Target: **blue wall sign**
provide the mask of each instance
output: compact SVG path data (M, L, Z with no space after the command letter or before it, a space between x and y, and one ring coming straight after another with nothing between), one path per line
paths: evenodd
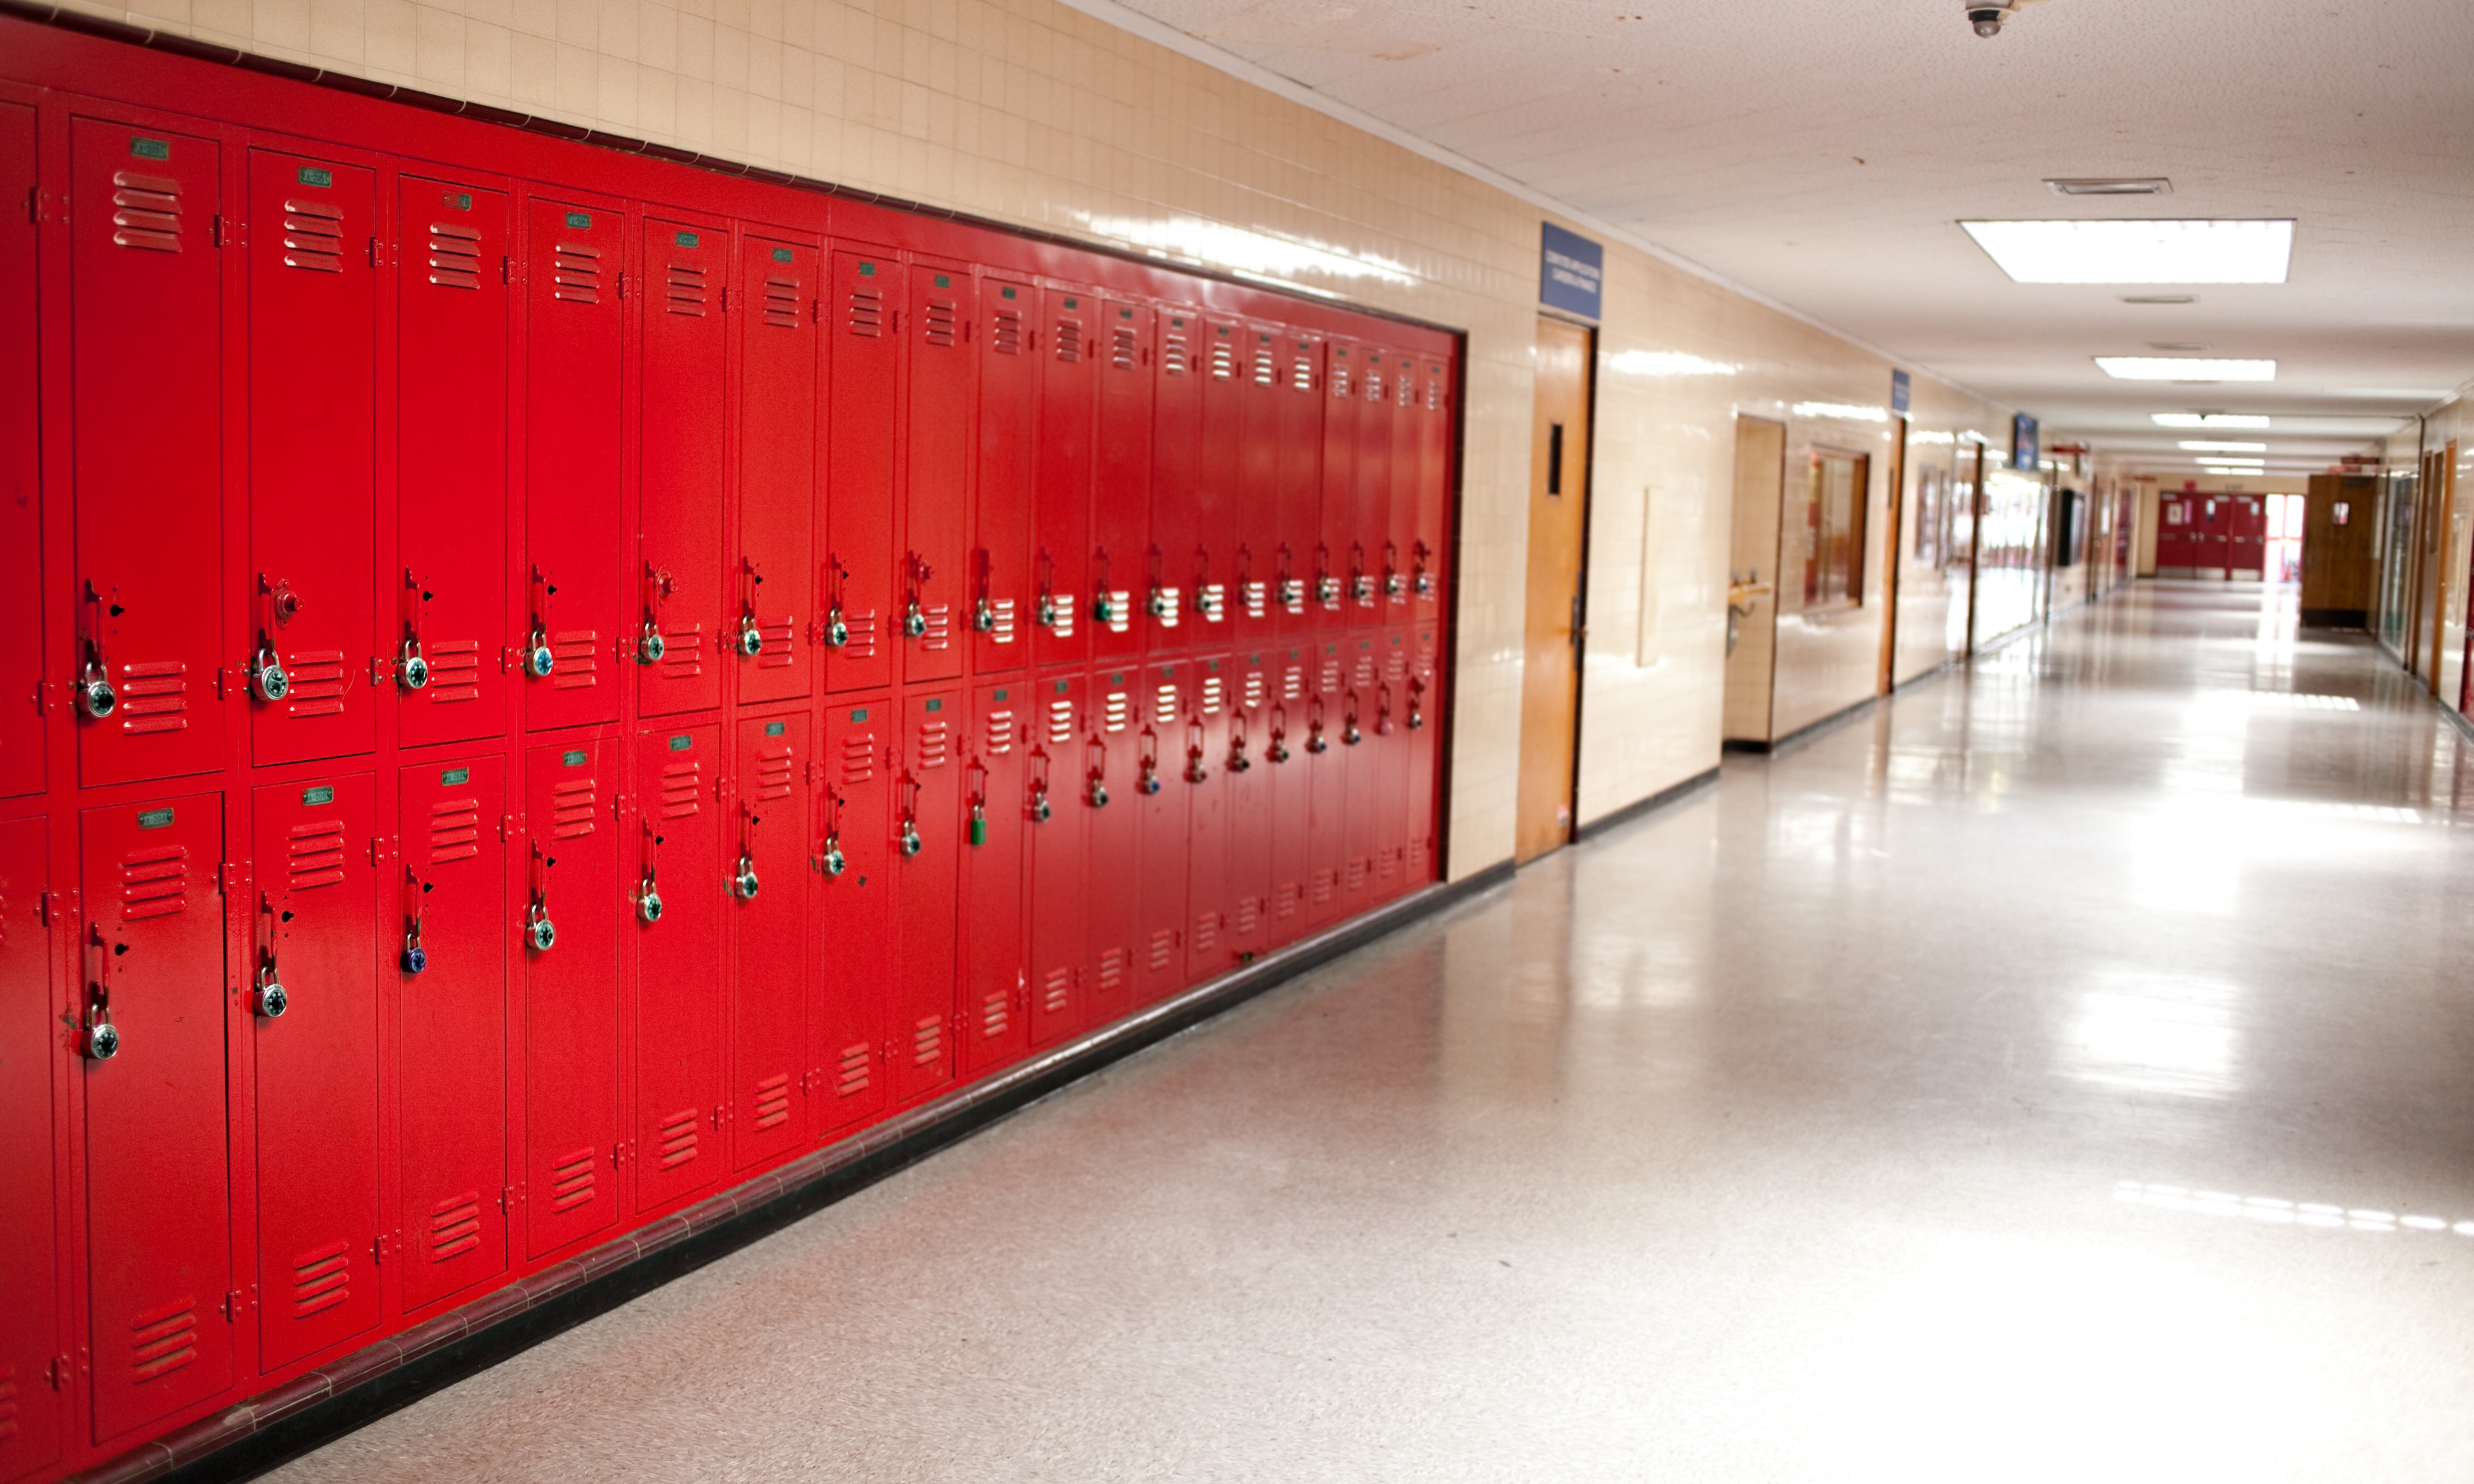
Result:
M1601 318L1604 246L1547 223L1542 225L1541 259L1540 299L1542 304L1591 319Z
M1909 373L1902 370L1894 370L1892 375L1890 402L1891 410L1894 415L1904 415L1908 412L1910 405L1911 383Z
M2014 469L2032 470L2037 467L2040 457L2038 439L2039 429L2038 420L2025 414L2014 414L2013 443L2010 462Z

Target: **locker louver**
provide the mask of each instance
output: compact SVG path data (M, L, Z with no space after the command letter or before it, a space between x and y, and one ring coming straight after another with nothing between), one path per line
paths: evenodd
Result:
M768 802L788 797L792 790L794 774L793 749L786 745L764 747L759 753L756 784L754 796L757 802Z
M596 1179L596 1163L594 1150L589 1147L571 1152L558 1160L552 1169L551 1206L554 1210L565 1211L587 1204L594 1197Z
M699 1155L700 1109L690 1108L675 1112L662 1120L658 1127L656 1160L662 1169L671 1169L692 1161Z
M1379 371L1370 368L1363 380L1365 399L1371 403L1378 403L1384 400L1384 380Z
M555 660L551 683L557 689L590 688L597 682L598 635L595 630L560 631L550 635Z
M706 268L698 266L673 263L667 266L665 312L674 315L700 318L706 317L709 292Z
M480 233L477 228L460 224L433 223L428 227L427 281L434 286L476 292L480 287Z
M1276 921L1285 922L1293 918L1300 905L1301 895L1295 883L1283 883L1276 889L1274 897L1274 917Z
M1352 894L1361 891L1365 884L1368 867L1368 861L1364 856L1351 857L1346 864L1346 890Z
M942 1016L930 1016L917 1019L912 1026L912 1064L921 1066L931 1066L936 1064L942 1053L944 1021Z
M1197 916L1193 927L1193 941L1195 948L1201 953L1209 953L1215 949L1222 919L1217 911L1206 911ZM1156 967L1168 967L1164 964Z
M660 787L660 818L667 820L692 817L701 810L701 763L692 759L670 762L664 768Z
M1247 615L1250 618L1261 619L1267 617L1269 598L1269 584L1261 580L1250 580L1242 585L1243 601Z
M113 243L122 247L174 252L182 251L181 185L175 180L124 171L113 174Z
M1224 685L1221 678L1215 675L1204 677L1200 693L1200 707L1202 714L1208 716L1220 714L1224 704Z
M424 694L432 705L471 702L479 700L480 646L477 640L443 640L428 644L425 652L430 663L431 681Z
M1017 356L1023 352L1024 343L1022 317L1018 310L1001 308L993 315L990 344L993 353Z
M1303 666L1293 664L1283 668L1282 697L1283 701L1300 701L1304 699L1305 691Z
M1073 709L1071 701L1058 700L1051 703L1050 707L1051 713L1048 731L1048 739L1052 746L1064 744L1071 741L1074 733Z
M185 910L187 848L175 846L130 851L124 858L122 869L122 920L133 921L166 916Z
M1261 919L1262 899L1258 897L1246 897L1239 899L1234 917L1234 928L1241 938L1253 933L1258 928Z
M118 709L124 733L142 733L184 730L188 724L185 714L185 663L179 661L141 661L122 665L121 702Z
M600 300L599 251L590 246L560 243L555 246L553 260L553 296L556 299L586 304L598 304Z
M1174 683L1158 685L1155 693L1153 726L1162 728L1173 726L1179 718L1179 692Z
M1070 1002L1071 974L1067 969L1059 968L1051 970L1044 975L1042 983L1042 1010L1052 1016L1063 1013Z
M852 290L848 297L846 326L849 334L861 338L882 338L884 331L884 310L881 293L872 287Z
M1059 362L1078 363L1082 359L1082 327L1079 320L1072 317L1060 317L1056 323L1055 335L1055 357Z
M480 826L477 798L436 802L431 807L428 836L428 861L433 864L477 856L480 849Z
M1138 339L1133 327L1126 325L1112 326L1111 343L1111 365L1115 370L1131 371L1138 367Z
M985 1039L1002 1039L1011 1027L1011 994L1005 990L996 990L983 994L980 1017L982 1034Z
M1256 385L1268 387L1275 384L1277 377L1275 358L1270 348L1257 347L1252 355L1253 380Z
M196 1360L197 1317L194 1298L184 1297L138 1314L132 1325L131 1349L132 1375L139 1382L153 1381Z
M1190 349L1186 333L1177 323L1163 330L1161 368L1162 374L1169 376L1182 376L1188 374Z
M664 629L666 651L660 673L665 681L686 681L702 675L705 649L704 627L702 621L684 621L667 625Z
M1148 945L1148 962L1151 971L1157 972L1168 969L1176 959L1176 943L1174 931L1163 929L1152 933ZM1104 983L1107 982L1104 974Z
M951 748L950 725L946 722L938 720L922 723L917 735L917 765L922 771L941 768L949 762Z
M1295 358L1292 365L1291 383L1292 389L1300 392L1311 392L1313 388L1313 365L1311 359L1301 354Z
M1318 906L1326 905L1333 899L1336 888L1336 874L1328 869L1315 872L1311 881L1311 901Z
M481 1216L478 1191L467 1191L438 1203L432 1209L427 1243L428 1259L434 1263L448 1261L481 1245Z
M345 880L345 847L343 821L335 819L292 826L288 848L288 886L295 891L340 884Z
M1350 394L1350 381L1348 369L1345 366L1336 366L1329 378L1332 397L1346 399ZM1307 383L1301 382L1301 389Z
M1395 373L1395 382L1396 395L1395 399L1397 406L1404 408L1413 408L1417 400L1417 390L1415 381L1410 375L1403 373Z
M953 347L958 342L957 300L932 298L927 300L922 325L922 338L930 346L941 347Z
M1266 701L1266 692L1263 672L1255 669L1246 673L1242 694L1242 706L1249 710L1261 706Z
M789 1075L785 1071L761 1079L755 1086L752 1103L754 1128L759 1131L774 1128L788 1121L790 1112Z
M1233 347L1224 341L1213 344L1210 356L1210 374L1213 379L1224 380L1232 379L1236 373L1236 355Z
M1122 690L1109 692L1104 699L1103 710L1103 730L1111 733L1122 731L1128 726L1131 710L1128 694Z
M1012 598L998 598L991 601L993 623L988 635L995 644L1009 644L1015 640L1015 604Z
M1428 411L1440 411L1443 405L1444 384L1440 375L1430 376L1427 382L1426 406Z
M769 327L794 329L799 327L799 282L798 278L768 275L764 281L762 314L764 323Z
M553 839L574 838L592 834L595 828L596 790L595 781L588 778L558 782L553 789L553 815L550 834Z
M341 714L345 708L346 674L343 653L339 650L289 651L285 657L292 683L283 703L289 714L298 716Z
M284 203L282 260L287 267L326 273L342 272L342 209L328 203L288 199Z
M839 1055L836 1082L836 1096L847 1098L866 1091L872 1085L872 1046L866 1042L857 1042L844 1047Z
M1123 948L1110 947L1102 951L1099 957L1096 979L1099 988L1103 991L1113 990L1124 982L1127 966L1127 954Z
M292 1314L295 1319L303 1319L347 1301L350 1295L350 1255L347 1243L335 1242L303 1254L294 1261Z
M984 749L989 755L998 756L1009 754L1012 749L1014 713L1008 708L995 708L987 714Z
M875 747L872 733L856 733L845 738L842 778L845 784L855 784L869 781L875 775Z

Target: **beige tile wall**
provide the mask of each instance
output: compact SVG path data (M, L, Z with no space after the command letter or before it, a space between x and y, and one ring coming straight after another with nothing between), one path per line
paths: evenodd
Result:
M289 60L1176 258L1253 272L1469 333L1450 864L1462 875L1510 855L1516 780L1538 210L1503 190L1051 0L66 0L77 10ZM1878 357L1642 253L1611 243L1591 574L1594 600L1582 789L1584 819L1709 768L1718 756L1730 421L1736 406L1776 416L1799 401L1883 403L1890 371ZM1805 710L1856 700L1861 635L1850 633L1807 645L1793 673L1827 690ZM1698 375L1625 370L1626 351L1689 356L1735 370Z

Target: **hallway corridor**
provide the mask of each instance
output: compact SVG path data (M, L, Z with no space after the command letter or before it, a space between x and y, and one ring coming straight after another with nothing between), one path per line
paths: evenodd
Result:
M2146 583L1775 757L1729 756L1720 784L1561 853L1515 881L1114 1067L824 1212L296 1462L273 1477L312 1481L1322 1480L2467 1480L2474 1464L2474 862L2459 836L2468 749L2437 709L2361 637L2295 637L2292 589Z

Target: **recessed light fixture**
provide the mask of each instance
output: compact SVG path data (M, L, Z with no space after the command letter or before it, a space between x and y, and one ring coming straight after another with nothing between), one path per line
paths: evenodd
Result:
M2261 458L2234 458L2222 456L2201 456L2192 461L2207 467L2237 468L2262 468L2266 461Z
M2268 444L2262 443L2228 441L2181 441L2177 446L2185 451L2234 454L2266 453Z
M2265 431L2270 427L2270 419L2264 415L2245 415L2223 413L2155 413L2151 419L2157 425L2168 428L2251 431Z
M2073 197L2100 196L2142 196L2171 194L2170 179L2162 178L2047 178L2044 182L2056 196Z
M2292 220L2096 220L2092 221L1962 221L1958 223L2014 281L2039 283L2119 284L2281 283L2286 280L2292 254Z
M2239 359L2170 356L2098 356L2093 359L2101 370L2116 379L2180 382L2273 381L2277 363L2271 359Z
M2146 295L2122 297L2120 301L2136 305L2178 305L2195 303L2198 300L2195 295Z
M2148 348L2164 352L2203 352L2211 348L2210 344L2194 342L2149 342Z

